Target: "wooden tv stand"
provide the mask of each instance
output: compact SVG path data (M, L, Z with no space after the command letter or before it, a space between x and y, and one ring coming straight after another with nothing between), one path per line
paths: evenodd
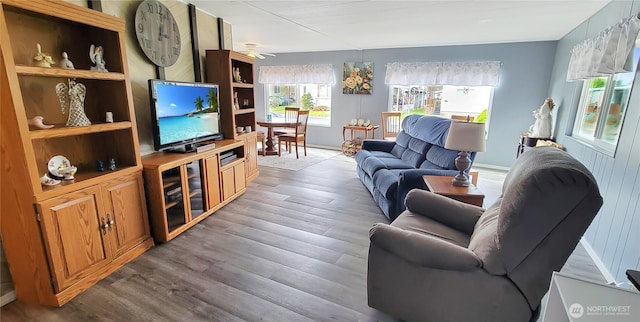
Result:
M142 157L148 205L153 236L157 242L167 242L207 217L245 192L246 186L245 166L246 158L243 140L222 140L214 142L216 147L186 154L176 153L158 152Z

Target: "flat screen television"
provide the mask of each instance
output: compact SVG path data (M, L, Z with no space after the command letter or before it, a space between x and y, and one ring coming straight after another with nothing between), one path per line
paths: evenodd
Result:
M154 148L158 151L189 152L195 151L195 144L202 141L222 139L221 124L219 113L219 88L218 84L184 82L150 79L149 86L154 144Z

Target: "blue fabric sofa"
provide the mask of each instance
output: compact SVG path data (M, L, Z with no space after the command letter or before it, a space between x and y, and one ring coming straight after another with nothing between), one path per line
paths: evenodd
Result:
M421 176L430 175L455 176L458 172L455 166L455 159L459 151L449 150L444 147L450 124L452 120L437 116L408 115L402 122L402 130L397 137L395 142L379 140L363 140L362 149L356 153L355 158L357 165L357 174L387 218L392 221L405 209L404 200L410 190L415 188L428 189ZM469 154L473 163L476 153Z

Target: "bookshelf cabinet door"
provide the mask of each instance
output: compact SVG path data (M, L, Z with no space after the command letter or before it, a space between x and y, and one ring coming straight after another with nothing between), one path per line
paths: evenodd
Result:
M105 184L103 190L105 199L106 219L109 223L113 222L109 228L109 238L114 257L116 258L139 245L150 238L150 234L147 215L142 176L139 173L134 175L111 181Z
M52 271L55 291L59 292L63 290L108 264L112 258L109 246L105 241L107 237L107 229L103 227L107 220L104 216L103 202L100 187L92 187L56 198L50 199L38 204L39 211L41 215L41 223L45 244L49 251L49 258Z

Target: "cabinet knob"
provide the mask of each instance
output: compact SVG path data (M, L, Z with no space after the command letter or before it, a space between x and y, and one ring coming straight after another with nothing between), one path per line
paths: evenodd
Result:
M114 220L110 218L110 214L107 214L107 225L108 223L107 227L109 230L110 231L112 230L112 226L115 224Z
M104 217L101 218L101 223L100 227L102 230L103 235L106 235L107 231L106 231L108 227L109 229L109 223L107 221L106 222Z

